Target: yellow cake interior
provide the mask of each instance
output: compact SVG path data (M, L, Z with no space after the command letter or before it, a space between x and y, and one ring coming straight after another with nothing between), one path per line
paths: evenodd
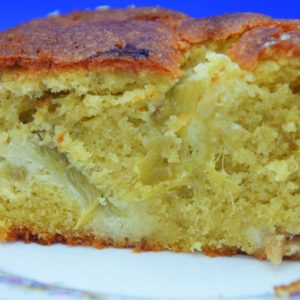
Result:
M87 235L121 244L126 240L133 246L145 241L150 245L159 245L163 248L187 251L202 250L206 248L221 249L233 247L249 254L261 253L276 262L284 255L298 254L300 250L296 235L300 233L300 60L264 60L252 71L242 69L226 55L226 48L222 42L196 47L186 53L181 76L177 79L143 70L138 75L127 71L108 73L104 71L72 70L39 74L7 70L0 75L0 217L3 240L10 227L27 228L38 234L58 233L67 236Z

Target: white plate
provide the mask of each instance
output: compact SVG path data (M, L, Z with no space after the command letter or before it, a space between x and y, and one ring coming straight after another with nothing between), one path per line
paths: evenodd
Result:
M217 258L209 258L199 254L188 254L165 252L158 252L134 253L130 250L112 249L99 250L87 247L70 247L62 245L44 246L33 244L12 243L14 244L0 244L0 300L35 300L58 299L62 300L77 299L191 299L241 299L272 299L274 285L285 284L300 278L300 262L285 262L277 269L269 263L252 258L241 256Z

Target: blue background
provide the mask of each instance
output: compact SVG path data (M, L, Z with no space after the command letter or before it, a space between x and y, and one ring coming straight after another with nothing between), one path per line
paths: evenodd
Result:
M98 0L83 0L79 1L73 0L22 0L18 1L10 0L0 0L0 30L8 28L27 20L37 17L42 17L55 10L59 10L62 14L74 10L89 8L95 8L96 6L108 4L113 7L125 7L132 4L139 6L151 6L158 5L162 7L170 8L182 11L194 17L200 17L219 14L229 12L243 12L248 11L264 13L274 17L289 18L300 18L300 0L224 0L183 0L153 0L155 1L147 0L143 1L135 0L108 0L104 1Z

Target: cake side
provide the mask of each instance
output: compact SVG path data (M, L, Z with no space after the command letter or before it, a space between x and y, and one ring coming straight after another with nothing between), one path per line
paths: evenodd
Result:
M2 64L0 92L0 180L2 188L0 192L1 240L21 239L43 243L62 242L70 244L85 244L97 246L135 247L147 250L201 251L209 255L229 255L244 253L262 258L268 258L277 263L284 257L299 258L299 193L300 163L298 143L299 113L299 72L300 62L297 51L298 21L280 21L253 14L224 16L201 20L191 19L184 15L156 9L126 11L82 12L47 20L38 20L12 30L12 41L0 44ZM78 53L69 51L69 45L74 41L72 33L75 28L92 25L96 28L118 28L119 22L139 26L135 34L121 35L125 46L130 36L132 46L108 53L108 57L94 57L88 69L85 48L82 42L87 37L82 35ZM26 26L30 28L41 27L40 35L50 42L43 49L51 49L51 55L45 61L35 53L36 42L17 48L24 42L15 40L17 30L23 38ZM140 42L136 48L146 50L146 41L154 41L150 30L141 34L143 26L158 30L160 43L168 31L165 50L161 44L152 45L148 56L143 55L132 57L136 41ZM55 28L65 32L56 49L45 28L57 35ZM3 42L10 35L6 32L0 36ZM68 52L65 56L62 47L64 41ZM252 66L241 63L250 59Z

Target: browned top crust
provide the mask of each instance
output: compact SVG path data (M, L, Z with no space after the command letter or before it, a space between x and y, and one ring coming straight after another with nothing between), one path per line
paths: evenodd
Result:
M38 71L44 71L77 67L90 68L98 68L107 70L128 69L138 72L144 70L150 70L164 74L176 76L180 73L180 65L183 60L183 53L193 46L211 41L224 40L232 37L236 38L234 43L228 54L244 68L254 68L258 60L266 56L281 57L291 57L300 56L300 20L276 20L264 15L247 13L241 14L230 14L200 19L191 18L181 13L158 8L128 8L120 10L115 9L75 12L67 15L35 20L20 25L14 28L0 33L0 69L14 69Z

